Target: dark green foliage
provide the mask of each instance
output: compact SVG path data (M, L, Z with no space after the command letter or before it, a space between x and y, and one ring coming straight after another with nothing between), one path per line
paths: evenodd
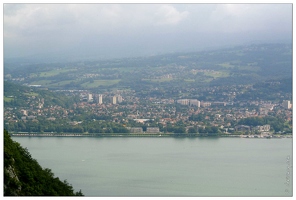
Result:
M237 123L241 125L246 125L254 127L255 126L261 126L267 124L269 124L274 131L276 132L280 131L284 129L284 125L285 121L283 119L275 117L269 116L267 116L262 118L260 117L250 117L242 119Z
M248 117L250 118L245 118L240 120L238 124L242 125L255 126L259 126L260 124L260 126L265 124L264 119L260 117Z
M203 127L199 127L198 130L200 136L218 136L218 135L220 132L218 127L214 126L206 126L205 128Z
M174 127L174 131L173 131L175 135L180 136L186 133L186 131L185 127L178 126L180 127L176 126L178 127Z
M19 143L13 141L6 130L4 130L4 196L83 196L82 191L74 192L73 188L66 180L62 182L59 178L55 177L54 176L50 169L43 169L38 163L35 159L33 159L27 149L21 147Z
M291 93L292 89L292 76L288 78L276 79L272 79L264 81L261 81L253 85L254 86L243 93L242 93L236 96L236 100L256 100L260 99L271 100L280 100L280 96L284 96L288 93Z
M188 136L196 136L197 134L197 129L194 127L190 127L188 130Z
M205 120L205 115L201 113L196 114L198 115L194 115L192 114L189 118L190 121L200 121L200 122Z
M188 129L188 133L192 134L197 133L197 129L195 127L191 127Z
M30 93L33 93L34 95L38 95L37 98L44 99L44 105L45 107L53 105L57 106L56 105L68 108L74 104L77 99L68 97L64 95L61 93L55 93L50 91L24 86L19 85L8 81L4 81L4 96L7 97L12 96L13 100L8 102L4 101L4 106L10 107L17 106L22 106L22 107L29 104L30 102Z
M5 124L3 127L9 131L22 132L28 132L30 133L35 132L39 133L46 132L69 133L82 133L86 132L93 133L129 133L128 129L126 129L123 125L112 122L101 121L86 120L82 123L77 125L72 125L68 123L65 119L50 121L39 116L38 121L39 122L27 121L25 124L23 121L19 121L14 123Z

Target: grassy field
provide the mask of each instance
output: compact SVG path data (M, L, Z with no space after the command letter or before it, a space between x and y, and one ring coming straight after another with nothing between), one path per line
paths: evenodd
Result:
M86 89L95 88L101 86L109 86L114 85L120 82L122 80L120 79L115 79L111 80L99 80L89 81L82 84L81 83L81 87ZM73 80L75 79L71 80L68 80L56 82L53 82L49 80L45 80L35 81L30 84L33 85L41 85L45 87L63 87L69 84L74 83L78 83L82 80L80 79Z
M256 66L239 66L238 68L241 70L245 70L253 72L257 72L260 71L260 67Z
M95 88L101 86L109 86L114 85L120 82L121 79L114 79L112 80L95 80L92 82L90 81L82 84L81 86L84 88Z
M4 102L10 102L15 98L11 97L5 97L4 95Z
M218 65L224 68L228 68L226 69L231 68L232 68L236 66L229 64L231 63L223 63Z
M162 78L158 79L141 79L145 81L156 82L168 82L173 80L173 78Z
M31 93L24 93L25 95L30 96L38 96L38 94L33 92L29 92Z
M256 72L260 70L260 67L256 65L258 64L256 62L252 63L250 63L246 66L241 66L238 64L234 65L229 63L230 62L226 62L226 63L219 64L218 66L220 66L227 69L231 69L235 67L240 70L245 70L249 71Z
M73 81L71 80L65 80L67 81L62 81L50 84L47 86L55 87L64 86L71 83Z
M195 80L193 79L184 79L185 82L195 82Z
M65 72L75 71L75 69L69 69L65 68L67 69L58 69L57 71L57 69L45 72L41 72L39 76L42 77L50 77L55 76L61 73L67 73Z
M228 77L229 75L229 73L228 72L220 71L210 71L208 72L204 72L204 75L209 76L213 78L215 78Z
M37 80L39 81L34 81L29 84L32 85L40 85L45 86L51 83L51 81L49 80Z

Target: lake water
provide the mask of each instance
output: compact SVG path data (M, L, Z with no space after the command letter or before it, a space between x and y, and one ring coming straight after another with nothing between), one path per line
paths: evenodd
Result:
M13 137L13 139L28 149L31 154L43 167L52 169L53 173L62 180L66 180L74 187L75 191L81 190L85 196L111 196L115 197L122 196L157 197L170 196L223 196L292 196L292 138L272 139L215 138L170 138L112 137L108 138L76 137Z

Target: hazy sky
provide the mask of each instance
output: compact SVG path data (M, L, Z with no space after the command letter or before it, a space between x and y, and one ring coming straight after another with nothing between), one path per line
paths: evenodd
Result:
M230 45L261 41L265 42L292 41L292 4L4 4L4 57L35 56L53 56L69 58L92 57L103 58L128 56L151 55L163 53L198 50L204 48L225 45Z

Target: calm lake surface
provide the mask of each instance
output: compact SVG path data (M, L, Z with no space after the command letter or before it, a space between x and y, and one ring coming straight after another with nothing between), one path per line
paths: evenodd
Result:
M31 154L43 167L52 169L53 173L62 180L66 180L74 187L75 191L81 190L85 196L160 196L282 196L292 196L292 138L272 139L215 138L170 138L112 137L108 138L76 137L11 137L28 149Z

